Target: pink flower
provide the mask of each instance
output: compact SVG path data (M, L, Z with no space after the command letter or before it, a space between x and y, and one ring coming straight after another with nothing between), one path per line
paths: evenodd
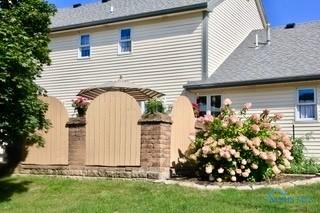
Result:
M247 172L243 172L242 175L244 177L248 177L249 175L249 173Z
M236 154L236 150L232 149L231 148L230 153L231 155L235 155Z
M232 182L236 182L237 178L234 176L232 176L231 179Z
M269 138L268 138L264 140L264 143L268 146L274 149L278 148L277 147L277 144L272 140Z
M205 155L211 154L212 152L211 148L208 146L203 146L202 149L202 153Z
M205 123L209 123L213 121L213 116L211 115L205 115L204 117L204 121Z
M236 173L239 174L243 173L242 172L242 170L240 169L236 169Z
M257 114L252 114L250 117L250 119L256 123L258 123L260 119L259 115Z
M252 103L248 102L249 103L244 104L243 109L247 110L251 108L252 107Z
M241 143L243 144L246 143L248 139L246 139L248 138L243 135L241 135L237 137L237 138L240 144Z
M283 118L284 117L282 113L276 113L274 117L276 120L279 120Z
M253 141L249 140L248 139L247 144L250 148L251 147L253 146Z
M230 116L229 121L230 119L230 123L234 124L237 123L238 119L239 118L235 115L231 115L233 116Z
M222 127L225 128L229 127L228 126L228 122L223 121L222 123Z
M260 152L260 153L259 157L264 160L267 160L268 158L267 154L263 152Z
M272 125L269 123L263 123L261 126L266 129L271 129Z
M232 101L228 98L224 100L224 105L227 106L231 105L232 103Z
M252 139L253 145L257 147L259 147L261 142L260 138L256 137Z
M280 142L277 144L277 147L281 149L282 151L283 149L284 151L285 147L284 143Z
M268 159L268 160L273 162L276 161L276 156L273 152L269 152L267 153Z
M289 150L283 150L283 155L284 155L286 159L291 160L294 158L292 157L291 154Z
M259 126L255 124L251 126L251 129L254 133L258 133L260 130Z
M255 156L259 156L260 155L260 151L258 149L254 148L253 147L252 151Z

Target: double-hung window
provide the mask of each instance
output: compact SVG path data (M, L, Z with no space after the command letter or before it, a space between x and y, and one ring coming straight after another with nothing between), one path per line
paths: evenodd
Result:
M299 120L305 121L306 120L317 120L317 107L316 92L315 88L299 88L297 91L297 95L296 114L296 119Z
M119 45L118 52L120 54L130 54L132 51L132 30L130 28L120 29L119 41Z
M91 54L90 45L90 35L86 34L87 35L81 35L80 40L79 54L79 58L89 58Z

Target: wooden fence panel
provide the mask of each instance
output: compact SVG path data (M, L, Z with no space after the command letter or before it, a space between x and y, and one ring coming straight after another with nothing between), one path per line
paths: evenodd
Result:
M39 98L48 104L48 110L46 114L46 118L50 120L52 126L47 133L41 131L41 134L44 138L45 142L44 147L40 147L36 145L29 147L28 152L26 159L22 164L50 165L68 165L68 128L66 128L66 124L68 120L68 115L67 111L62 103L57 99L53 97L41 97Z
M88 109L86 119L87 117L86 136L86 165L97 166L140 166L141 127L137 124L141 116L141 112L137 101L131 96L122 92L108 92L103 94L102 94L93 100Z
M173 105L172 111L171 115L173 123L172 124L170 156L170 163L177 163L178 157L180 152L184 153L191 141L190 142L189 136L195 134L195 119L193 110L192 105L189 99L184 96L180 96Z

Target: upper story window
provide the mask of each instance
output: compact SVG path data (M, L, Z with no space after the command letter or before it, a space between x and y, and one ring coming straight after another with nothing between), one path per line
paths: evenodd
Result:
M296 114L296 119L299 120L317 120L317 107L316 92L315 88L302 88L297 90L297 95Z
M81 35L80 40L79 54L79 58L89 58L91 54L90 47L90 35L86 34L87 35Z
M119 42L119 46L118 53L121 54L130 54L132 51L132 30L130 28L120 29Z

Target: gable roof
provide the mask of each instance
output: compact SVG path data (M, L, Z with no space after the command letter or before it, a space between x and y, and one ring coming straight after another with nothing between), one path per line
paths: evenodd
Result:
M160 15L198 9L213 8L224 0L109 0L108 2L104 3L99 2L85 5L75 8L69 8L59 9L55 16L51 19L52 23L50 27L52 31L58 31L78 28L81 27L85 27L102 24L111 23L138 18ZM111 5L113 8L113 12L110 11Z
M184 86L189 89L204 88L212 88L261 84L288 82L311 80L320 79L320 21L296 25L294 29L284 29L284 27L271 29L271 45L264 43L266 40L266 30L256 30L251 32L246 39L242 42L219 68L206 80L191 82ZM257 33L259 36L260 44L258 49L255 48L255 38Z

